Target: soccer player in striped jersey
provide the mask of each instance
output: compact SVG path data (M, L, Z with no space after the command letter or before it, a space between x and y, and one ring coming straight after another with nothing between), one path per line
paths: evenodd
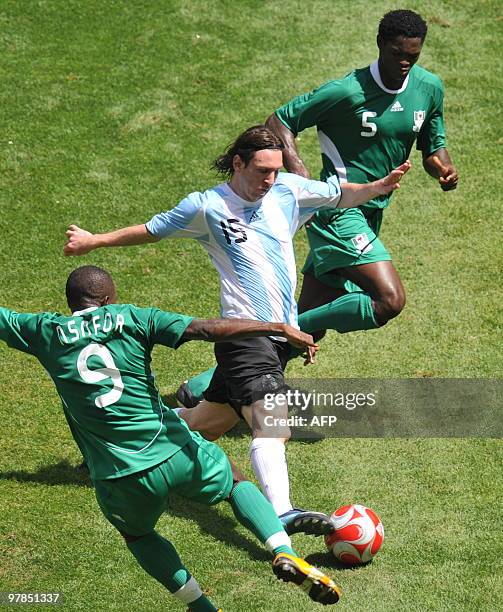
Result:
M67 281L66 294L71 316L46 312L37 314L19 313L0 307L0 341L38 359L54 382L73 436L89 466L97 500L104 515L122 535L128 548L144 570L163 585L192 612L217 612L217 607L208 599L182 562L173 544L154 529L172 493L210 506L225 500L229 502L237 519L255 535L274 555L272 570L279 579L300 585L314 601L327 605L338 602L340 591L331 579L296 555L289 538L271 505L254 485L243 477L218 446L191 431L175 413L164 406L150 369L151 353L155 343L175 348L187 340L227 341L273 334L313 353L316 349L311 337L287 324L233 319L198 320L188 316L116 302L116 290L112 277L104 270L91 265L73 270Z
M426 172L437 179L443 191L456 189L458 174L447 151L443 115L444 88L441 79L416 64L427 33L427 26L419 14L409 10L396 10L388 13L380 21L377 39L379 58L369 66L353 71L340 80L329 81L314 91L294 98L269 117L265 124L285 142L284 160L287 170L308 177L309 173L297 151L295 137L305 129L316 125L320 144L323 167L321 173L322 181L335 176L341 181L370 182L384 175L407 159L415 142L421 152ZM358 208L319 211L307 227L310 250L303 269L304 279L299 304L299 322L301 329L311 332L318 339L330 328L341 333L380 327L399 314L405 305L405 291L387 250L378 237L384 210L390 203L392 192L374 198Z
M220 276L221 315L269 321L277 320L297 326L297 309L295 300L296 270L292 239L295 232L320 208L355 207L372 198L389 193L398 187L400 179L411 165L406 161L384 178L362 185L347 182L341 187L336 176L324 182L310 180L294 174L281 173L283 142L263 126L254 126L241 134L215 162L215 167L228 181L204 192L191 194L171 210L155 215L149 222L102 234L93 234L72 224L67 232L68 241L63 250L68 255L81 255L100 247L124 246L158 241L162 238L190 237L196 239L207 251ZM251 428L253 438L250 450L251 463L262 489L290 534L299 531L320 535L330 532L333 528L328 515L292 508L284 443L290 436L289 427L283 427L271 434L265 423L264 396L281 393L286 387L283 373L290 351L286 342L272 334L269 338L257 338L215 344L217 366L205 395L205 400L192 410L182 410L181 415L191 427L211 439L216 439L243 418ZM284 417L286 408L277 406L278 419Z

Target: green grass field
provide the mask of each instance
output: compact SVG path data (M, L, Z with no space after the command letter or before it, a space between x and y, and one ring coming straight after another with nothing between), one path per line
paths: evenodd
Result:
M158 245L97 252L78 260L62 257L65 229L70 222L97 231L143 222L191 192L215 184L208 165L241 130L265 119L282 101L376 59L376 25L384 12L401 6L388 2L225 0L211 1L3 0L0 4L1 77L0 198L1 305L24 311L65 310L64 285L70 269L87 262L106 267L117 280L121 300L209 317L218 315L218 278L203 251L189 241L165 241ZM502 91L503 9L497 0L408 3L428 20L430 28L420 63L444 78L448 147L462 177L458 191L446 194L422 171L419 155L412 155L415 165L387 213L382 234L409 294L406 308L399 318L380 331L337 336L334 332L323 342L317 365L308 371L295 362L288 372L297 377L502 377L501 290ZM345 593L337 609L370 611L503 610L501 504L503 454L500 439L327 439L316 443L291 442L288 453L294 503L328 511L348 502L366 503L380 514L386 529L386 544L370 566L350 571L337 567L318 540L296 535L294 543L300 552L334 575ZM184 610L160 586L142 572L97 508L90 482L74 468L81 460L69 433L50 380L34 359L0 347L0 591L62 591L67 610ZM235 522L227 505L210 510L174 499L172 511L161 519L158 530L172 540L204 589L226 612L301 612L322 609L291 586L278 583L270 571L268 554ZM181 380L212 364L212 346L193 343L175 353L156 348L155 368L162 393L171 396ZM220 441L250 477L247 434L238 432ZM300 147L314 175L320 166L315 133L302 135ZM296 240L299 264L308 249L303 231Z

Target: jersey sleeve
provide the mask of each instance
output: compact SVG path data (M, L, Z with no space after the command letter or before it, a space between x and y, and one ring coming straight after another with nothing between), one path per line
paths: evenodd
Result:
M438 83L435 89L433 104L433 109L427 119L422 126L417 139L417 149L421 151L424 156L429 156L437 150L446 146L446 140L443 113L443 106L444 92L442 82L438 78Z
M176 313L167 312L156 308L152 308L149 323L150 340L152 344L161 344L173 348L177 348L183 341L182 337L185 331L193 319L192 317Z
M151 220L146 223L147 230L154 236L158 238L173 238L186 237L198 239L207 234L207 231L201 193L193 193L180 202L176 207L168 211L157 214Z
M331 81L310 92L296 97L291 100L276 110L275 113L282 123L295 135L307 128L321 124L327 114L331 114L336 106L346 95L346 89L342 81Z
M297 202L299 209L299 226L304 223L318 210L322 208L330 208L334 209L338 207L342 194L340 184L337 177L333 176L324 181L311 180L295 174L285 174L281 175L281 181L285 183L293 193Z
M9 347L31 354L35 355L40 326L40 319L41 315L34 314L18 313L5 308L0 308L0 340L3 340Z

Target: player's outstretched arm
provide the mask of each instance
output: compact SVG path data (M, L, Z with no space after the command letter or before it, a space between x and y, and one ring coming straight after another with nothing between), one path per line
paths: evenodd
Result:
M441 188L445 191L456 189L459 179L459 175L451 160L447 149L441 148L436 151L431 155L423 157L423 166L427 173L434 178L438 179Z
M346 183L341 184L342 196L339 205L340 208L345 208L356 207L376 197L389 194L400 187L400 181L405 174L411 168L411 164L408 160L396 168L384 178L366 184Z
M70 225L66 233L67 241L63 249L65 256L79 256L101 247L130 246L159 241L159 239L151 234L146 228L145 224L141 224L116 230L108 233L100 234L94 234L81 228L76 225Z
M236 340L248 337L267 336L272 335L285 337L290 344L299 349L306 351L306 363L313 363L315 354L318 349L318 345L314 343L312 336L292 327L286 323L262 322L253 320L233 319L194 319L188 326L183 335L183 340L204 340L212 342Z
M265 123L266 127L282 140L285 146L283 153L283 164L287 171L293 173L297 174L306 178L310 178L310 175L303 161L299 155L295 140L295 136L292 131L287 128L280 120L274 112L273 114L269 116Z

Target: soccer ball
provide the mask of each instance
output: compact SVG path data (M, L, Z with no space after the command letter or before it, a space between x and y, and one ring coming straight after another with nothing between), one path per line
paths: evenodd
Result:
M374 511L360 504L342 506L333 513L331 518L335 526L334 531L325 537L325 542L328 548L338 560L347 565L361 565L371 561L382 545L384 538L384 529L381 521Z

